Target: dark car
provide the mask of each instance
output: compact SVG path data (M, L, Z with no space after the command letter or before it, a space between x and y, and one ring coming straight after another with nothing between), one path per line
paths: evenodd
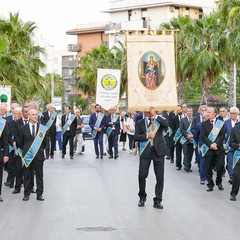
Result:
M92 134L92 130L90 126L89 125L90 115L84 115L80 116L83 118L83 126L82 131L84 140L85 139L93 139Z

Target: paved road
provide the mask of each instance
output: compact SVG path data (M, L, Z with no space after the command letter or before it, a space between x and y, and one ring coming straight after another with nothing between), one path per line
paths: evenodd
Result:
M75 156L74 161L68 158L64 160L60 159L60 154L56 154L55 160L46 160L44 171L45 183L44 202L37 202L33 193L27 203L22 201L22 194L12 195L12 190L4 186L2 195L4 202L0 204L0 240L74 240L78 239L85 240L169 240L196 240L201 239L214 240L239 239L240 207L240 196L238 201L234 202L229 201L230 186L227 182L228 178L226 176L223 183L225 190L220 192L216 187L213 192L206 192L206 186L199 185L199 178L196 165L193 166L193 173L188 173L181 171L176 171L175 165L166 160L165 183L163 204L164 210L153 209L152 204L152 199L154 195L155 178L151 167L147 185L148 199L144 208L137 208L138 199L137 195L138 189L137 179L138 161L137 157L127 152L120 151L120 158L116 160L106 158L97 160L94 155L92 141L87 141L86 152L83 156Z

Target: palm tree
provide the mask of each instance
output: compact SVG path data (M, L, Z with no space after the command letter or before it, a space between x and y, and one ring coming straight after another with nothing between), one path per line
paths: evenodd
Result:
M76 86L80 89L85 93L87 93L91 101L95 97L97 81L97 68L114 69L122 69L121 80L120 93L122 94L126 89L127 84L126 51L125 47L121 43L119 48L115 47L109 51L105 44L101 44L100 48L94 48L89 52L87 52L85 56L81 58L79 65L75 70L73 75L76 79Z
M12 90L12 100L15 100L22 104L28 99L31 99L34 95L42 86L42 78L39 73L39 70L44 68L45 65L38 57L40 53L44 54L44 50L38 46L35 46L33 41L34 33L36 26L34 22L28 22L24 23L19 19L19 15L18 13L14 15L10 13L10 17L9 20L0 20L0 30L1 42L4 43L0 53L0 62L1 66L0 71L0 80L3 84L11 86Z
M234 74L235 66L239 61L239 56L240 52L239 48L240 44L240 30L239 26L240 16L240 2L237 0L230 0L232 1L224 0L220 0L218 7L218 16L221 26L224 30L222 33L221 40L224 44L222 49L219 50L222 57L229 65L229 92L229 104L228 102L229 107L235 106L234 95L235 95L234 88Z

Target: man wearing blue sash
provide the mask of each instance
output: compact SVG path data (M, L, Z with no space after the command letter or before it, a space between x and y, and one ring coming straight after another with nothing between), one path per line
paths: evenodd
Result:
M177 170L181 170L182 166L182 143L181 145L180 140L182 135L180 130L179 125L180 122L183 117L182 112L182 106L180 105L178 105L177 113L173 118L172 123L173 121L173 137L174 143L176 150L176 164Z
M118 137L120 133L120 120L119 115L116 114L116 110L113 106L111 109L110 107L109 113L106 117L106 133L108 138L109 150L109 158L112 159L113 157L113 148L114 150L114 159L117 159L118 157Z
M66 147L68 142L69 142L70 152L70 159L73 159L74 151L74 143L73 145L74 138L76 134L77 124L77 120L75 115L71 113L71 108L70 106L66 106L65 109L65 113L66 114L62 115L61 121L62 127L62 134L63 138L62 147L62 159L64 159L66 154Z
M214 167L217 173L216 181L216 185L217 185L219 190L224 190L222 183L222 176L224 167L224 163L225 151L223 146L223 142L225 137L225 133L224 122L216 117L217 113L217 109L214 107L209 107L207 111L209 115L209 120L202 122L202 138L203 144L202 148L202 153L205 160L206 168L207 179L208 183L207 184L208 188L207 191L209 192L213 191L214 183L212 178L213 172Z
M47 129L45 126L41 125L37 122L38 118L38 111L34 109L30 109L28 113L29 119L29 123L21 127L19 131L19 137L18 141L21 151L22 160L24 165L23 169L24 175L24 194L23 201L28 201L33 187L33 171L35 171L37 188L36 191L37 196L37 200L44 201L43 195L43 166L45 158L44 157L44 149L46 145L46 140L45 136Z
M153 107L148 111L144 112L145 119L139 120L136 126L135 135L134 137L136 141L139 141L140 147L139 146L140 157L138 178L139 186L139 191L138 195L140 199L139 198L138 207L144 207L147 196L145 189L146 187L146 179L148 175L150 165L152 160L154 165L154 172L156 177L155 194L153 207L159 209L163 209L162 203L162 195L164 183L164 157L167 153L165 139L164 141L163 131L167 129L169 125L166 119L159 116L158 117Z
M42 116L41 117L41 123L46 126L48 127L47 138L46 136L47 141L46 150L45 148L46 159L49 159L49 155L52 160L54 157L54 150L56 142L56 114L54 105L51 103L47 105L47 111L43 112Z
M226 152L227 158L227 168L229 176L229 183L232 184L233 172L233 156L234 152L232 148L231 148L229 144L231 129L235 126L236 122L238 122L239 109L236 107L232 107L230 110L230 118L225 121L225 130L226 132L225 136L224 147Z
M106 120L105 115L101 112L102 110L100 105L96 103L95 108L95 112L91 114L89 121L89 126L91 127L92 131L93 139L94 143L94 147L96 156L96 159L99 159L99 153L102 160L104 152L103 147L103 139L104 129L106 124Z
M239 122L234 125L236 126L232 128L230 136L230 147L234 150L233 165L234 170L233 174L233 178L232 187L230 194L230 200L232 201L236 201L236 197L239 191L240 181L240 122Z
M193 108L189 106L187 108L187 116L181 119L180 124L179 122L179 127L182 134L182 136L180 142L182 143L183 149L184 158L183 162L184 166L184 170L187 172L192 172L191 168L191 164L194 150L193 145L193 135L191 132L191 127L193 120Z
M3 166L8 160L9 159L8 154L9 150L8 145L8 133L6 121L5 119L0 119L0 202L4 201L3 200L1 196L2 186L3 170Z

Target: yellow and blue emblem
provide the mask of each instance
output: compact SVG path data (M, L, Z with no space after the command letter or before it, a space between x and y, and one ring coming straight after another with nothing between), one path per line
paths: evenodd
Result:
M110 74L107 74L103 76L101 80L101 84L104 89L107 90L113 90L117 85L117 81L116 77Z

